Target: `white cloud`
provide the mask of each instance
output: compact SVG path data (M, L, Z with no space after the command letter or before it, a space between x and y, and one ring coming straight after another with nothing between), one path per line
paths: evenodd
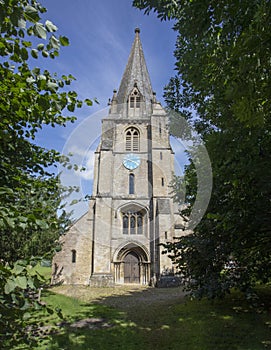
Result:
M88 151L84 158L84 160L82 166L86 169L82 171L79 170L75 172L77 175L83 179L88 180L93 180L94 168L94 152L92 151Z

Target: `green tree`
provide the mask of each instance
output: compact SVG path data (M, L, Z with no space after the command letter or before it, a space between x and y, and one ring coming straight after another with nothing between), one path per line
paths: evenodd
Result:
M211 297L224 295L233 285L247 292L258 281L265 283L271 279L270 268L270 223L271 169L269 165L271 160L270 89L270 68L271 35L269 30L271 22L271 8L269 0L249 1L183 1L135 0L133 4L149 13L153 10L161 20L170 19L174 21L174 28L178 33L175 52L177 76L171 79L165 90L165 99L168 105L190 121L200 134L206 145L212 164L214 186L211 200L206 214L193 233L167 246L167 251L184 275L190 279L189 289L198 296L207 295ZM195 170L192 163L187 169L185 182L189 184L186 197L189 213L197 190Z
M33 256L40 256L52 252L59 234L64 232L69 219L61 203L61 197L67 191L61 187L57 175L50 169L64 159L57 151L43 148L35 144L35 135L44 125L62 126L75 120L75 116L65 116L66 111L73 112L76 107L81 107L83 102L79 100L76 92L67 90L74 78L70 75L61 77L35 66L30 60L39 62L39 58L56 58L59 54L59 47L69 45L67 37L56 35L57 28L50 20L43 20L46 9L35 0L0 0L0 75L1 79L0 90L0 155L1 159L0 176L0 229L1 233L0 254L1 263L0 270L0 286L1 290L0 307L0 324L3 331L1 342L8 348L25 337L24 322L37 305L31 296L39 288L41 281L37 274L30 276L28 265L34 263ZM91 100L85 99L88 105L92 104ZM62 210L62 214L57 215L57 210Z

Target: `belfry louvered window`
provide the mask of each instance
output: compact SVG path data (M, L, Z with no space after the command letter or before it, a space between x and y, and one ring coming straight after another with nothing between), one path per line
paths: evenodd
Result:
M137 90L135 89L131 95L130 94L129 101L129 105L130 109L139 109L140 107L141 98Z
M126 151L139 151L139 133L137 129L133 128L129 128L126 133Z

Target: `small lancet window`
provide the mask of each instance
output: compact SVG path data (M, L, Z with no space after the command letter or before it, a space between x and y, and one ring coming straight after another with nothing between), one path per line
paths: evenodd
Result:
M129 226L129 219L128 215L124 215L123 218L123 234L128 234Z
M135 183L135 178L134 174L130 173L132 174L129 174L129 194L134 194L135 190L135 185L134 181Z
M143 219L141 214L140 213L137 217L137 232L138 234L142 234L143 232Z
M72 263L76 263L76 250L72 250Z
M130 234L135 234L136 232L136 217L135 215L131 215L130 220Z

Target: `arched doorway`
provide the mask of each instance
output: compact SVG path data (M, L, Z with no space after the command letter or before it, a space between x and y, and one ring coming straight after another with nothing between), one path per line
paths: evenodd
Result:
M138 257L136 253L132 252L129 252L125 257L123 261L124 263L124 283L135 283L139 284L140 282L140 262Z
M137 284L141 284L145 285L149 283L150 279L150 263L149 254L147 248L138 242L130 242L126 244L123 244L117 248L113 257L114 271L114 276L116 284L132 283Z

